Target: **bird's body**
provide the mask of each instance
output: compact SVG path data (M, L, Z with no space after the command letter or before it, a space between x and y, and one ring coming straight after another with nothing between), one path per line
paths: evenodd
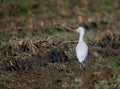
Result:
M84 28L83 27L79 27L77 30L78 33L80 33L80 36L79 41L76 47L76 55L80 63L84 63L82 62L85 61L88 54L88 47L86 43L85 43L83 39L84 33Z
M76 48L76 51L77 57L80 63L83 63L81 62L85 61L86 58L88 54L88 47L85 42L82 42L78 43L78 44Z

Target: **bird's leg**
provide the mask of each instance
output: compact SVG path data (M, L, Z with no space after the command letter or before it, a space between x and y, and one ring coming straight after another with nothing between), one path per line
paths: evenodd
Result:
M80 66L81 68L81 74L83 74L83 73L86 69L85 70L85 66L82 62Z
M81 65L84 71L85 71L85 64L81 63Z

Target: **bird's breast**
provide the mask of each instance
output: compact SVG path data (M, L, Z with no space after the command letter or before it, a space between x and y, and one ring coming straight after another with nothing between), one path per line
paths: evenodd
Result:
M88 54L88 47L86 43L84 42L79 42L76 48L76 52L78 60L80 61L84 61Z

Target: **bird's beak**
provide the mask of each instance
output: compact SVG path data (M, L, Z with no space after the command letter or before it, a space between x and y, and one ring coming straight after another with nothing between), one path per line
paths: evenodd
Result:
M78 33L77 30L78 29L71 30L75 33Z
M76 33L80 32L77 30L79 29L74 30L76 31Z

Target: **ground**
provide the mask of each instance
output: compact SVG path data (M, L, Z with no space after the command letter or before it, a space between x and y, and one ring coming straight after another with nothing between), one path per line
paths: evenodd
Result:
M120 0L89 0L91 1L85 0L72 0L74 1L66 0L53 0L49 1L37 0L34 1L30 0L17 0L13 3L12 0L1 0L0 3L0 88L3 89L119 89L120 87L120 42L120 10L119 12L120 6ZM85 33L84 40L88 45L89 49L89 53L87 58L84 64L84 69L78 61L76 57L75 50L78 40L79 34L75 32L75 29L80 26L83 26L85 29Z

